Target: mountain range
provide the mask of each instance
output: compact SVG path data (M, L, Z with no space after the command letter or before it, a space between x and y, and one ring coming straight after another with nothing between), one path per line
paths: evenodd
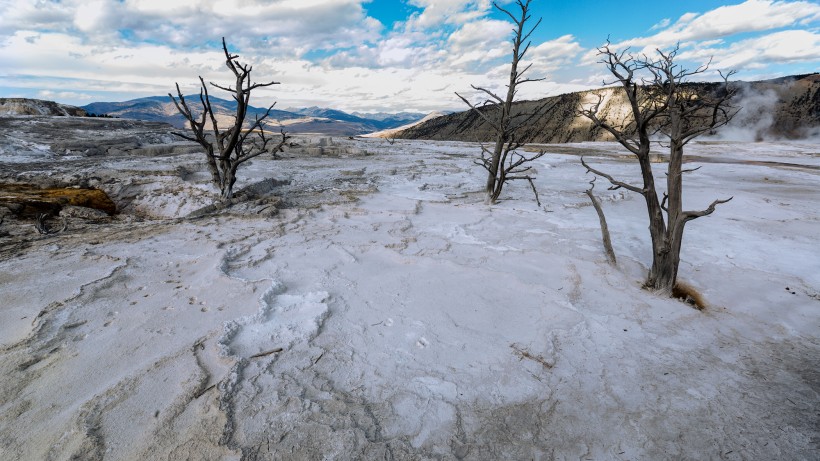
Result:
M373 114L352 114L333 109L314 107L308 108L289 108L285 110L272 109L268 119L268 126L275 129L279 127L289 132L309 133L319 133L331 135L358 135L397 127L422 119L426 114L407 112L392 114L381 113ZM121 102L96 102L81 107L91 114L169 123L178 128L184 128L187 123L168 96L152 96ZM231 123L236 106L236 101L211 96L210 101L218 122L226 127ZM249 106L246 122L250 123L258 116L264 115L268 108ZM189 95L184 97L194 112L201 111L202 105L198 95Z

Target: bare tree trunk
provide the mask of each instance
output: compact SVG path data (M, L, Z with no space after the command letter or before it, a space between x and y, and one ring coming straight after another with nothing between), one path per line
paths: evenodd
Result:
M519 113L513 116L512 109L518 85L544 79L530 79L523 76L532 65L527 65L523 70L519 70L519 64L530 47L529 37L542 20L540 20L527 32L526 23L530 18L529 7L531 0L515 0L520 10L520 15L516 16L493 2L495 8L509 16L515 24L510 75L505 98L502 98L488 89L474 86L472 88L482 92L491 98L481 105L474 105L461 95L456 93L494 132L495 139L492 151L483 145L481 161L477 163L487 170L488 175L485 187L485 203L490 204L496 203L507 181L524 179L530 182L538 201L537 194L530 174L531 166L521 166L542 156L544 152L527 157L515 151L522 145L526 133L518 131L543 110L546 104L529 113ZM498 111L498 118L486 115L489 110L483 111L478 107L487 107L491 110Z
M284 131L281 131L281 139L272 149L269 145L271 139L266 136L263 122L270 114L273 104L267 110L264 115L253 121L248 129L244 129L251 92L257 88L278 84L278 82L256 83L251 82L251 66L238 61L238 56L230 53L223 37L222 44L227 66L235 76L235 87L226 87L210 82L211 86L231 93L237 104L233 124L229 129L220 129L210 101L208 87L202 77L199 78L201 83L199 99L202 106L202 112L196 116L191 110L178 84L176 85L177 97L169 93L171 99L180 113L185 117L194 136L178 133L173 133L180 137L198 143L203 147L212 182L220 191L220 196L224 201L233 197L233 187L236 181L236 172L239 165L257 156L267 152L275 153L282 150L288 138ZM247 138L253 134L260 142L255 143ZM210 126L206 134L206 126L209 120Z
M494 204L500 194L501 190L497 187L499 165L502 151L505 143L500 138L496 140L494 151L493 150L492 159L488 171L488 176L486 186L486 191L485 204Z
M692 87L682 85L687 77L702 73L708 68L708 64L691 71L685 70L674 64L677 48L666 54L658 50L659 59L636 59L625 51L619 52L611 51L608 44L598 50L605 57L602 61L623 87L631 107L634 125L610 124L599 112L602 96L591 108L579 111L597 126L613 134L617 141L636 156L640 165L643 182L643 188L620 181L605 173L590 167L581 159L582 164L590 171L609 180L615 190L622 187L643 195L647 206L653 258L644 286L671 296L676 285L680 261L680 254L685 224L689 221L712 213L717 205L732 200L714 200L705 211L683 211L682 174L690 170L682 170L683 147L692 139L727 123L738 112L726 103L737 91L729 87L728 79L734 72L723 76L724 86L712 94L697 94ZM666 172L667 190L662 200L658 197L650 158L649 125L654 120L656 133L660 132L669 138L670 157ZM628 133L627 126L633 127L637 140ZM648 78L637 79L636 72L648 74ZM646 83L639 87L638 81Z
M615 265L617 261L611 242L610 235L607 224L605 215L599 201L592 192L594 188L594 179L590 181L591 187L585 191L585 192L590 199L594 208L599 218L600 228L601 226L602 239L606 255L608 260L611 265Z

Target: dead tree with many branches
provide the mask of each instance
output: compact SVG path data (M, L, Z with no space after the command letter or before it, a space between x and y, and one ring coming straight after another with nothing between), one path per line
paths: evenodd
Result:
M619 143L637 157L640 166L643 182L641 186L630 184L592 167L580 159L586 170L610 181L612 190L622 188L641 194L645 200L649 217L653 259L644 287L671 295L677 281L684 227L689 221L712 213L717 205L727 202L732 199L715 200L704 210L684 212L682 178L684 173L696 170L682 168L684 146L693 139L728 123L739 110L728 104L737 91L727 80L734 72L722 74L723 82L711 90L688 83L688 79L706 71L709 63L690 71L674 64L678 47L667 53L658 50L658 58L635 57L627 50L619 52L612 50L608 41L599 51L603 63L624 89L631 109L632 120L617 126L598 114L603 99L580 112L597 126L611 133ZM650 162L651 137L659 135L668 139L669 157L666 174L667 188L660 198Z
M487 97L483 103L473 104L460 94L456 93L491 129L495 137L495 142L492 150L483 144L481 157L476 163L486 169L488 173L486 188L486 203L494 205L507 181L516 180L527 180L531 186L540 207L540 201L533 181L532 168L528 163L544 155L544 151L528 156L517 151L528 139L527 128L529 123L542 114L549 103L544 104L528 112L513 113L513 104L519 85L529 82L540 81L544 78L531 79L524 76L532 64L527 65L519 71L519 65L530 47L529 37L541 22L540 18L533 27L527 30L526 23L531 17L529 7L531 0L517 0L516 3L520 9L518 17L493 2L494 7L511 18L514 24L513 49L509 80L506 97L502 98L494 92L486 88L470 85L473 89L482 93Z
M271 105L261 117L257 115L254 120L246 130L244 126L252 90L277 84L279 82L255 83L251 81L252 66L238 62L238 56L230 53L223 37L222 44L227 66L235 76L235 87L218 85L211 81L210 86L232 93L236 106L233 124L226 129L220 128L211 103L208 88L203 78L199 77L201 84L199 98L202 108L201 113L195 114L176 83L177 97L168 94L178 110L186 119L193 134L174 133L175 135L200 144L205 151L209 170L214 184L220 191L221 199L226 200L232 199L237 170L241 164L266 152L276 153L282 151L289 137L280 129L280 137L277 142L267 134L263 123L276 103Z

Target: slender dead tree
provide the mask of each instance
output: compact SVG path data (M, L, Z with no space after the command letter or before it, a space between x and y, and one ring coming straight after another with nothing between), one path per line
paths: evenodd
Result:
M502 99L499 95L488 89L471 85L473 89L483 93L488 97L483 103L474 104L458 93L455 94L470 107L490 128L496 137L492 150L481 143L481 158L475 162L488 171L486 187L486 203L495 204L507 181L516 180L527 180L535 194L536 200L540 207L540 201L531 175L532 167L526 164L544 155L544 151L528 156L516 151L528 140L527 125L544 112L549 101L529 112L513 113L513 107L518 85L543 80L543 78L531 79L524 76L532 65L531 62L519 71L519 65L530 47L529 37L541 22L540 18L533 27L527 30L526 24L531 18L529 7L532 0L516 0L521 13L517 16L493 2L494 7L511 18L514 24L513 49L509 80L506 97Z
M617 262L613 247L612 247L610 235L605 215L601 206L599 199L594 195L593 191L595 184L596 176L589 182L590 188L585 191L586 195L590 198L592 204L599 218L599 222L601 229L603 246L608 260L611 265L615 265Z
M713 213L717 205L728 202L732 198L713 201L705 210L684 212L682 178L684 173L697 169L682 169L684 146L694 138L728 123L737 112L729 103L737 90L727 81L734 72L723 75L723 82L713 89L688 83L688 78L707 71L709 63L690 71L674 64L678 47L667 53L658 50L658 58L634 57L626 50L620 52L612 50L608 41L599 51L603 63L624 89L631 109L632 120L616 125L598 114L603 99L580 112L596 125L611 133L619 143L638 158L644 185L639 186L620 181L608 174L589 166L582 157L581 163L588 171L609 181L612 189L623 188L640 194L644 197L648 211L653 254L653 261L645 283L646 288L671 295L677 281L684 227L688 221ZM651 138L655 134L668 139L670 154L666 174L667 188L660 199L650 161Z
M252 90L277 84L280 82L256 83L251 82L251 65L239 63L238 55L230 54L223 36L222 44L227 66L235 76L235 87L219 85L210 81L211 86L231 93L236 103L236 107L233 124L226 129L220 128L211 103L207 85L201 75L199 79L201 84L199 98L202 108L198 115L193 111L176 83L177 97L168 94L178 110L186 119L193 134L173 133L180 137L200 144L205 151L208 167L214 184L220 191L222 200L230 200L233 196L233 187L236 181L236 172L241 164L266 152L274 154L282 151L289 137L280 129L281 138L276 142L266 134L264 124L275 104L271 105L261 117L257 115L254 120L246 130L244 126Z

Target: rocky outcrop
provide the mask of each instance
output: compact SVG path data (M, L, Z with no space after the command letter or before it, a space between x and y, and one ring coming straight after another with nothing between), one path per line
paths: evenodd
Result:
M116 213L116 205L102 190L91 188L62 187L58 188L40 188L36 186L23 184L0 184L0 207L6 208L15 215L22 216L33 216L41 213L52 214L57 214L65 207L84 207L102 211L109 215Z
M737 82L740 91L734 102L741 110L732 122L716 134L730 139L748 141L764 139L798 139L820 133L820 73L758 82ZM558 143L614 140L609 133L594 127L590 121L577 113L579 109L597 102L598 96L602 97L600 111L611 123L618 125L628 120L631 114L624 92L618 87L565 94L536 101L524 101L514 104L513 113L529 112L548 102L549 109L531 121L526 128L526 140L535 143ZM433 119L395 134L396 138L471 141L489 141L494 138L488 124L472 111L465 111ZM714 90L718 84L708 83L690 84L699 91L708 92ZM488 115L498 112L487 107Z
M38 115L61 116L87 116L86 111L78 107L61 104L51 101L23 98L0 98L0 116L7 115Z

